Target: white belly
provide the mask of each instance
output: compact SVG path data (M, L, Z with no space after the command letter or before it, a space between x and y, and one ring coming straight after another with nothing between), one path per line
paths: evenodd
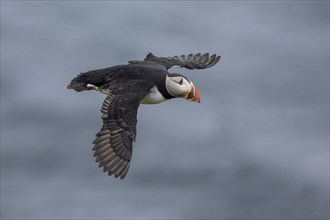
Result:
M141 104L156 104L166 101L167 99L166 100L160 92L159 92L156 86L152 87L154 88L151 88L149 92L144 98L141 102Z

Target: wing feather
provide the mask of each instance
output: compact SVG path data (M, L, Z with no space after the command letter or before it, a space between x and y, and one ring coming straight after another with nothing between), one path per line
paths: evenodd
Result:
M121 89L114 93L109 94L104 101L101 109L103 122L103 126L97 134L93 144L94 157L96 157L96 162L99 163L99 167L103 167L103 171L108 172L108 176L114 174L115 178L119 177L122 179L126 176L129 168L132 155L132 146L136 135L137 113L140 102L145 96L153 85L142 83L144 82L134 82L136 86L131 86L127 85L126 89Z
M154 55L150 52L143 61L134 61L137 64L138 63L147 65L162 66L166 69L168 69L172 67L182 67L193 70L194 69L203 69L208 68L213 66L219 61L221 56L217 56L216 54L209 56L209 53L201 54L201 53L185 55L169 57L158 57ZM131 61L130 60L130 64L133 64L133 61Z

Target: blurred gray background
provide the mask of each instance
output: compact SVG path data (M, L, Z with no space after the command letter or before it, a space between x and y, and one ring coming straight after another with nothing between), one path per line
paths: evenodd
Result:
M108 218L157 218L276 219L329 219L329 1L162 1L158 2L144 1L94 1L1 1L1 218ZM127 63L128 60L143 59L148 52L163 56L210 52L222 55L220 63L212 68L203 70L170 69L190 77L201 93L201 104L189 103L182 99L173 100L157 105L141 106L139 110L138 136L134 148L132 165L124 181L109 177L99 169L92 156L92 142L101 125L100 107L105 96L95 92L77 93L66 89L67 83L80 72Z

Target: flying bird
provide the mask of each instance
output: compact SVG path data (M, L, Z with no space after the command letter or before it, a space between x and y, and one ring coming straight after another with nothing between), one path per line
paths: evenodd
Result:
M196 102L200 102L200 95L195 85L186 77L177 73L169 73L168 70L172 67L183 67L191 70L196 69L205 69L213 66L220 60L220 56L205 54L193 54L169 57L158 57L149 52L143 61L137 60L129 61L127 65L121 65L85 72L78 75L67 85L67 89L72 89L78 92L94 90L98 91L107 95L104 101L101 109L103 124L102 128L96 135L93 150L99 167L103 167L103 171L108 173L109 176L114 174L115 177L125 178L129 169L132 155L132 145L136 138L137 113L140 104L157 104L173 98L183 98L190 101Z

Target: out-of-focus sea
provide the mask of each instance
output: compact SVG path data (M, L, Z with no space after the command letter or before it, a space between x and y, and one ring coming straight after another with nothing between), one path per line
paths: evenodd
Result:
M169 1L1 1L1 219L18 218L42 219L53 218L121 218L274 219L329 219L329 1ZM201 95L201 104L189 103L182 99L173 100L157 105L144 105L139 108L137 140L134 146L131 168L126 178L122 180L106 176L93 160L91 143L102 124L100 110L105 95L94 92L77 93L66 89L66 84L80 72L127 63L128 60L143 59L149 51L160 57L202 52L222 54L221 62L209 69L192 71L174 68L169 71L186 75L197 87Z

